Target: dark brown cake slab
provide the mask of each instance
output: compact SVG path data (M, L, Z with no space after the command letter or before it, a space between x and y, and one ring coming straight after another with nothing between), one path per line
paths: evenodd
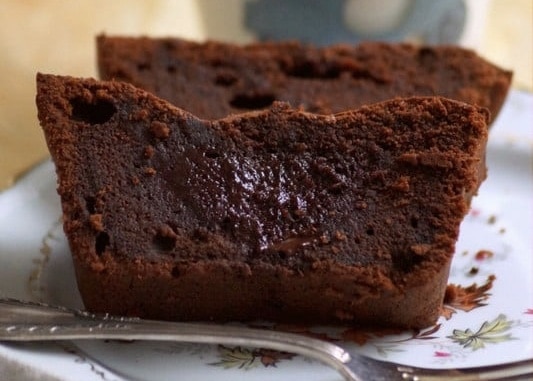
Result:
M340 45L328 47L316 47L293 42L259 43L240 45L212 41L201 43L175 38L126 37L100 35L97 40L98 65L101 78L107 80L113 79L128 82L145 89L202 118L215 119L234 113L269 107L276 100L289 102L292 106L316 113L327 114L350 110L365 105L397 97L418 96L442 96L488 108L495 119L505 99L511 83L511 73L490 63L472 51L456 46L416 46L407 44L371 42L354 45Z
M72 253L80 291L87 310L160 319L231 321L269 320L282 322L364 324L418 328L433 324L439 315L460 224L468 210L471 197L485 176L484 155L487 136L488 111L470 105L438 97L397 99L334 115L315 115L276 102L269 110L252 112L212 121L203 120L129 84L38 74L37 79L37 111L57 172L66 233Z

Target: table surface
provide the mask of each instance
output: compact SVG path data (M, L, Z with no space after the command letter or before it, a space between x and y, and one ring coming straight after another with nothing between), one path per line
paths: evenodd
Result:
M37 120L34 102L35 94L35 73L39 71L51 73L79 76L96 76L95 63L94 36L99 33L122 34L177 35L187 38L203 39L202 22L196 17L190 17L196 10L197 3L193 0L174 2L159 0L132 3L126 0L86 0L74 2L66 2L59 0L31 1L3 0L0 4L0 50L2 54L0 61L0 190L10 186L20 174L49 155ZM533 22L533 0L490 0L486 25L482 40L476 48L479 53L498 65L514 71L513 87L533 90L532 70Z

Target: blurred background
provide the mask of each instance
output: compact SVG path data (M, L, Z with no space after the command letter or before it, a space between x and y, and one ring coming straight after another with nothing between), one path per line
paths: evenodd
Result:
M367 39L394 39L432 43L457 43L476 50L482 56L503 67L514 71L514 89L533 91L533 0L388 0L381 2L377 0L309 0L303 5L299 0L153 0L149 1L103 0L1 0L0 8L0 190L5 189L23 172L48 156L46 146L36 117L35 100L35 73L42 72L87 77L96 77L94 38L98 33L161 36L176 36L198 40L212 38L243 43L257 39L296 38L321 44L343 41L352 42Z

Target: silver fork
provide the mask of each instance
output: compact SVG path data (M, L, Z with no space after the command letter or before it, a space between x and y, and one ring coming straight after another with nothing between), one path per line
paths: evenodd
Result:
M480 380L507 380L530 379L533 375L533 359L501 365L457 370L435 370L412 367L350 354L340 347L328 342L296 334L275 331L232 326L198 323L167 322L106 315L97 315L77 310L8 298L0 298L0 341L37 341L95 339L150 340L248 346L289 352L317 360L335 369L346 381L381 380L402 380L423 381L440 380L457 381Z

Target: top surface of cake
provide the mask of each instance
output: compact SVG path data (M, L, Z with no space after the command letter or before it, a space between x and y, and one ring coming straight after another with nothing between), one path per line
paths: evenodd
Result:
M145 89L202 118L214 119L235 113L268 107L276 100L289 102L293 106L312 112L330 114L357 108L362 105L404 96L443 96L488 108L495 118L504 100L511 82L511 74L484 60L472 51L453 46L421 47L406 44L366 43L355 46L343 45L321 48L309 46L294 42L258 43L242 46L218 42L201 43L169 38L146 38L110 37L103 35L97 38L99 72L102 78L126 81Z
M445 279L461 221L469 207L469 196L476 191L484 174L483 154L487 136L487 112L469 105L441 98L398 99L327 117L304 112L276 102L268 111L258 111L213 121L200 119L126 83L39 75L37 101L40 120L57 170L66 231L76 260L96 277L110 276L113 281L98 289L97 303L124 278L124 300L132 298L135 281L167 279L172 297L154 303L154 311L179 298L173 293L188 292L204 275L205 288L193 293L209 295L226 291L209 289L218 279L232 289L243 283L240 292L243 299L251 282L258 282L272 272L277 280L263 284L255 293L266 293L264 304L294 298L298 282L309 282L304 288L326 290L328 284L343 283L332 288L352 293L341 300L357 322L358 297L367 301L384 294L405 297L406 289L421 287L443 273ZM226 316L275 318L279 316L261 304L262 296L255 295L257 305ZM192 267L201 273L192 282L177 285ZM324 320L328 303L313 307ZM442 279L432 292L442 301ZM232 269L217 279L216 270ZM421 325L412 320L391 324ZM285 284L279 295L272 289ZM302 298L311 304L313 299L303 293ZM152 294L142 305L159 296ZM204 303L197 300L192 311ZM118 306L116 299L106 306Z

